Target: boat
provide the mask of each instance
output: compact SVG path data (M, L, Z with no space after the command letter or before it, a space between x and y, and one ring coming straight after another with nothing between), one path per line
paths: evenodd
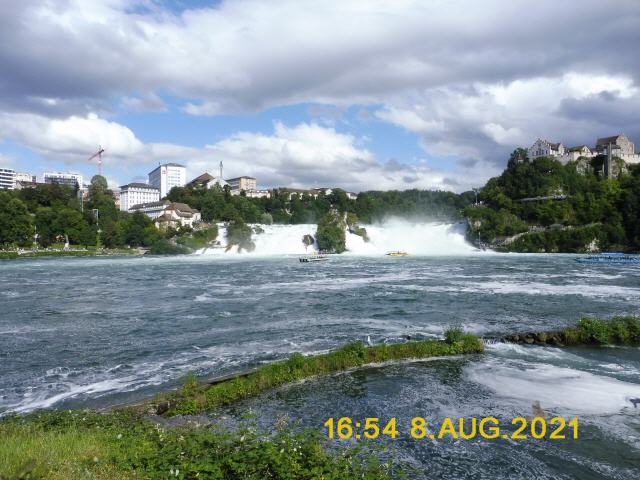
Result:
M402 251L391 251L386 254L387 256L400 257L404 257L410 255L406 252Z
M604 264L627 265L640 265L640 255L633 255L621 253L601 253L599 254L589 255L585 257L576 258L575 261L579 263L592 264Z
M317 254L313 254L315 255L304 256L306 257L300 257L299 260L301 263L320 262L324 261L329 260L329 257L325 255Z

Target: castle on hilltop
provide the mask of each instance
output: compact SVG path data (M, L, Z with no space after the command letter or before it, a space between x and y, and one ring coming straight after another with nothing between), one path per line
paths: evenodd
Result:
M544 156L553 157L565 165L570 161L576 161L580 158L591 158L603 155L607 157L617 157L623 160L627 163L635 164L640 162L640 154L636 153L634 144L623 134L612 136L599 138L593 148L583 145L567 148L561 143L554 143L547 140L538 138L534 144L528 150L528 155L530 159Z

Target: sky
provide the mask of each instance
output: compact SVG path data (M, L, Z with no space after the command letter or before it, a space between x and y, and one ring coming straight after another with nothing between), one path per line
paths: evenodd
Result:
M175 162L186 165L189 180L206 171L216 174L222 160L225 178L247 175L256 177L259 187L339 187L351 191L423 188L463 192L502 172L513 149L528 146L540 137L569 146L594 145L597 138L623 132L640 147L640 0L482 0L320 0L20 0L0 0L0 165L39 176L45 171L76 171L89 178L97 172L97 162L87 160L101 145L105 150L103 172L112 186L143 180L158 163Z

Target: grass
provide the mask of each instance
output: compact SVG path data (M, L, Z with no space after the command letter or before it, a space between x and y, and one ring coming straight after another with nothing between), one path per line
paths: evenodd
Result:
M508 341L533 343L552 344L560 346L597 345L640 345L640 317L634 316L616 316L609 319L603 319L588 317L582 317L574 327L570 327L557 331L553 331L511 335L504 338Z
M399 344L381 345L366 347L360 342L350 343L339 349L325 354L304 357L301 353L293 353L288 360L261 367L251 373L211 385L198 383L194 377L188 379L182 390L156 400L156 405L164 404L168 406L168 414L194 414L215 409L279 386L314 376L342 371L367 364L417 358L475 353L483 352L483 342L476 337L457 330L452 334L447 332L445 341L432 340L424 341L413 341Z
M19 417L10 417L0 421L0 479L30 478L65 479L86 478L99 479L160 478L243 479L321 479L388 479L394 466L390 463L380 463L362 447L346 448L339 452L328 449L319 431L290 429L283 425L273 433L263 432L250 421L246 421L233 431L218 427L184 427L164 429L140 416L125 412L96 413L83 411L61 412L52 411Z
M160 478L241 479L355 479L384 480L402 475L402 469L391 460L380 463L371 445L362 443L347 447L332 448L320 430L290 428L279 420L272 431L263 431L248 419L232 431L219 426L201 427L187 426L165 429L152 422L142 408L130 407L109 412L79 411L44 411L22 416L17 415L0 418L0 480L89 478L96 479ZM213 409L278 386L312 376L340 371L368 364L397 360L483 352L483 342L476 337L457 329L446 332L446 340L415 341L398 344L365 347L361 342L350 343L339 349L322 355L306 356L294 352L287 360L262 367L251 373L212 385L200 384L193 376L189 377L180 391L163 397L172 404L168 414L191 414Z
M579 320L575 328L569 328L564 330L565 344L569 345L582 344L600 344L633 345L640 344L640 317L630 316L617 316L610 319L600 319L588 317L584 317Z

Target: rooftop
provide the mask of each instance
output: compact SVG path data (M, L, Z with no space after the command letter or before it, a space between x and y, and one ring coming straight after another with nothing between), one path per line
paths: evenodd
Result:
M120 189L135 188L139 188L155 190L159 191L159 189L150 185L143 183L135 182L120 186Z
M153 169L152 172L156 170L161 167L165 166L169 166L176 167L185 168L185 166L180 164L174 163L165 163L167 164L162 164Z

